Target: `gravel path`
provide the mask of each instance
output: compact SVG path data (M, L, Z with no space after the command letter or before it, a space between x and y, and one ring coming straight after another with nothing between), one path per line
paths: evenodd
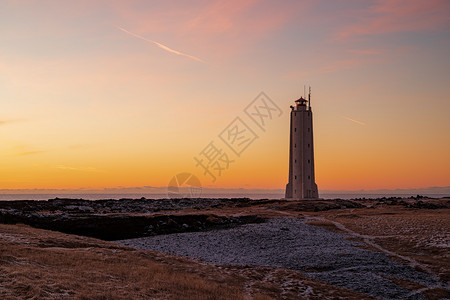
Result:
M145 249L202 259L204 262L218 264L270 266L298 270L315 279L377 297L388 299L423 299L421 295L402 288L392 282L389 277L401 278L416 282L429 287L439 285L428 274L418 271L411 267L390 260L384 253L366 250L355 247L362 244L345 239L348 235L332 232L319 227L306 224L304 220L291 218L272 219L265 223L245 225L231 229L163 235L150 237L116 241L121 244L140 249Z

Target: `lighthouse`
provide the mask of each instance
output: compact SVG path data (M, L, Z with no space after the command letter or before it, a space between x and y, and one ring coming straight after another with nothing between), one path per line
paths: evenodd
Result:
M305 200L318 198L318 188L315 182L314 159L313 134L313 120L310 102L311 98L311 89L309 88L308 101L302 97L295 101L295 106L291 106L290 123L290 136L289 159L289 181L286 187L285 198L293 200Z

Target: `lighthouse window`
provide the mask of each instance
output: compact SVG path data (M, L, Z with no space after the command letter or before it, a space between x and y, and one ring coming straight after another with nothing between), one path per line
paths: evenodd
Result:
M308 163L310 163L310 160L308 158Z
M308 128L308 132L310 132L310 128Z
M296 180L297 178L296 174L295 176L294 176Z
M308 148L310 148L310 144L308 144Z
M308 179L310 179L310 176L308 176Z
M294 148L296 148L296 144L294 144Z
M296 159L294 161L296 164Z
M295 133L296 132L296 128L294 128Z

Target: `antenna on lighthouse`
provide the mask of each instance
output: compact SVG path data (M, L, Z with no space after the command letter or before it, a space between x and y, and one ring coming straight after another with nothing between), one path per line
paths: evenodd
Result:
M309 85L308 103L308 110L311 110L310 100L311 98L311 88Z

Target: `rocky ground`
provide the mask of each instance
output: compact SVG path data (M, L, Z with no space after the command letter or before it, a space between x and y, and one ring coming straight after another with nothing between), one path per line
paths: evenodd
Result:
M295 271L270 267L228 266L216 266L181 257L150 251L140 251L114 243L86 237L64 234L57 232L33 228L25 225L0 225L0 299L180 299L243 299L267 300L273 299L373 299L362 294L315 280Z
M392 260L383 252L361 249L364 243L346 239L351 235L333 232L316 226L306 224L306 219L284 217L271 219L267 223L255 224L249 224L226 230L217 230L205 232L194 232L163 235L118 241L120 244L140 249L152 250L190 257L199 258L206 262L221 265L266 266L297 270L308 276L330 284L346 288L376 297L388 299L423 299L420 294L421 288L442 288L444 284L429 274L416 269L410 266ZM403 280L412 282L420 288L411 291L396 284L396 280Z
M8 224L23 223L38 227L117 241L117 243L141 249L150 249L199 259L203 261L190 266L191 271L209 268L207 279L219 276L241 277L242 281L240 292L242 297L258 298L264 295L280 299L335 299L342 295L355 299L375 297L389 299L450 299L449 285L450 261L450 199L427 199L416 197L407 199L396 198L341 200L296 201L233 199L168 199L164 200L132 199L94 201L59 199L44 201L11 201L0 202L0 222ZM39 244L32 247L51 248L54 252L66 247L48 242ZM7 241L7 235L0 235L0 241ZM78 251L90 253L92 249L87 248ZM171 267L183 264L181 259ZM168 254L160 254L166 257L173 257ZM233 286L230 280L226 285Z

